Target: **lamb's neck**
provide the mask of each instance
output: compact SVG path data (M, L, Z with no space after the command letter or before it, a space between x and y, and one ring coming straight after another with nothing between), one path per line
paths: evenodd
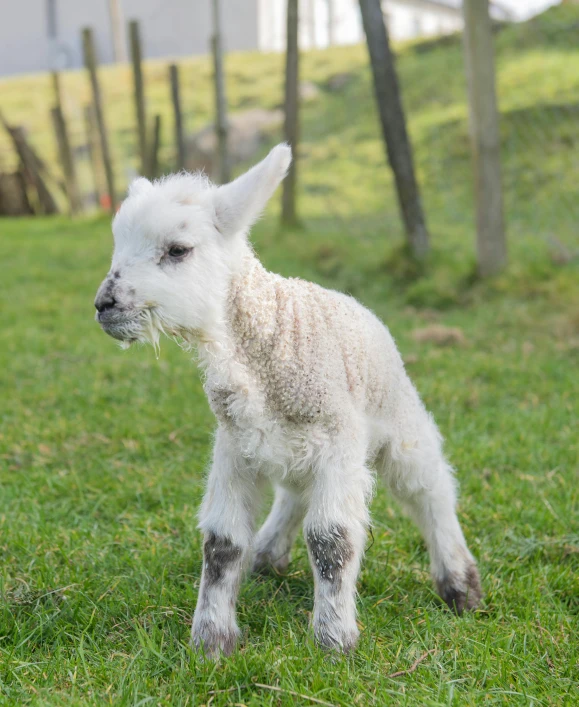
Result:
M230 280L229 290L224 305L223 316L216 321L210 331L205 332L199 343L199 358L206 371L208 376L232 377L237 379L247 363L249 353L266 346L275 332L276 294L275 284L279 277L267 271L253 253L248 249Z

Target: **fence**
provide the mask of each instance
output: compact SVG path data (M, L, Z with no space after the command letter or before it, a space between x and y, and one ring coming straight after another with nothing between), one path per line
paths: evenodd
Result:
M530 234L562 253L577 248L579 161L575 147L579 139L579 11L573 6L554 8L527 22L497 26L495 36L498 101L501 117L502 178L509 243ZM387 169L375 110L366 47L354 46L304 52L301 64L302 107L299 198L301 214L307 214L308 226L322 232L339 230L363 241L401 240L401 228L391 175ZM474 228L473 189L463 48L460 33L396 46L397 65L427 221L435 243L450 250L459 238L471 239ZM118 192L141 169L133 100L131 66L120 65L99 69ZM243 54L225 58L225 73L229 108L232 116L256 109L278 110L283 97L283 55ZM49 77L31 77L2 83L6 119L12 123L26 123L32 143L49 163L55 163L57 153L50 120L52 93ZM90 103L89 83L84 71L61 76L64 111L84 202L94 201L95 179L90 159L96 141L88 139L86 106ZM174 171L178 165L169 63L154 60L145 64L143 83L149 136L153 128L154 116L160 116L159 173ZM180 96L183 132L186 136L205 128L214 118L211 58L203 57L180 62ZM14 159L3 136L0 140L0 167L9 167ZM236 170L264 154L268 144L260 144L252 155L241 156ZM266 131L270 145L281 137L281 122ZM97 192L105 193L103 175L96 172ZM18 101L10 98L11 91L18 91ZM143 52L146 57L147 37L143 37Z
M576 250L579 243L577 228L579 205L575 190L579 180L579 17L578 8L560 6L526 22L495 26L496 76L500 116L502 180L509 243L527 235L547 243L563 257L566 249ZM426 215L434 241L447 239L449 232L469 239L474 231L474 193L462 35L456 34L397 46L397 66ZM352 49L349 80L340 99L329 97L325 114L305 111L302 131L305 150L312 156L302 167L303 187L314 195L328 215L350 229L358 237L374 232L399 235L400 229L390 174L385 171L375 112L370 103L371 88L365 53ZM321 162L348 151L348 167L341 176L331 172L321 175L311 167L319 154ZM358 193L364 189L369 213L350 216L349 204L359 202ZM317 76L316 58L304 61L303 79ZM322 156L321 139L328 154Z

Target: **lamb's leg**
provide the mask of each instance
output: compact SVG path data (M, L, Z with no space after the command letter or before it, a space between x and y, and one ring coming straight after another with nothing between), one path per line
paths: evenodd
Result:
M359 633L356 622L356 584L366 539L366 532L369 519L367 505L372 485L370 473L366 468L346 472L342 470L317 479L304 524L304 531L315 582L315 593L313 623L315 639L323 647L348 652L356 645Z
M422 532L430 555L432 576L439 594L449 607L460 615L463 611L476 608L483 597L476 563L467 546L456 512L456 485L452 470L442 453L438 431L429 418L425 423L425 437L414 445L391 444L385 449L382 468L387 482L394 495L398 499Z
M299 495L281 486L277 485L275 489L275 497L270 513L257 535L255 541L255 553L253 567L253 571L260 571L272 567L279 572L286 571L289 563L291 549L303 520L305 512L305 506Z
M258 500L255 485L255 478L245 466L243 460L237 460L231 450L226 435L222 430L218 430L214 451L213 463L200 513L199 527L204 532L203 567L198 599L192 626L192 644L207 656L216 659L222 651L226 656L233 651L239 632L235 615L235 608L239 586L252 543L254 517Z

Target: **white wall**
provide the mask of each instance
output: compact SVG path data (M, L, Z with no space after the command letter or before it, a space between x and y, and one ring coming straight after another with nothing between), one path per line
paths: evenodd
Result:
M48 70L54 55L53 46L48 38L47 0L1 0L0 45L0 75L7 75ZM108 34L108 10L106 1L97 0L93 2L80 0L56 0L57 12L57 28L60 40L59 64L61 68L76 67L82 65L81 28L86 25L93 26L99 58L109 62L112 58L112 46Z
M177 56L208 53L211 30L210 17L210 0L118 0L125 20L139 19L145 57ZM0 76L50 70L55 51L48 37L47 0L0 0ZM81 30L85 25L93 28L99 63L113 62L113 47L109 16L109 0L55 0L57 20L60 68L78 68L82 66ZM222 17L225 49L232 50L258 49L257 0L222 0Z
M204 54L210 52L211 20L211 0L120 0L126 20L136 19L140 21L145 56L152 57L177 56L191 54ZM228 51L240 51L258 48L257 0L221 0L220 4L224 49Z

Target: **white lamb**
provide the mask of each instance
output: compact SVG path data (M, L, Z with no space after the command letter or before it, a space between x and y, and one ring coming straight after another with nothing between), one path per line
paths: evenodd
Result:
M458 613L476 607L481 597L479 575L455 513L456 492L452 470L442 454L440 433L409 379L390 333L374 315L350 297L298 279L285 279L264 269L248 244L247 233L284 177L292 158L289 146L281 144L264 160L229 185L216 187L200 175L175 175L153 183L137 178L113 223L115 246L111 269L96 295L97 318L105 332L126 343L145 340L156 346L162 333L196 346L205 374L205 390L218 421L212 465L198 523L205 536L203 570L192 630L192 643L211 658L233 651L239 632L234 612L243 570L253 557L253 569L286 570L295 538L302 524L315 580L313 627L316 640L324 647L347 651L355 646L359 633L356 623L356 583L367 535L374 469L417 523L429 549L433 579L443 600ZM275 488L274 505L262 528L254 535L254 524L264 486L271 482Z

